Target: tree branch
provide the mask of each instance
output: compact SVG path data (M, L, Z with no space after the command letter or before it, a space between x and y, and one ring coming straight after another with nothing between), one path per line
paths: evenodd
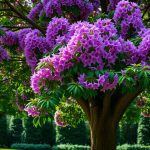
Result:
M5 0L6 3L14 13L15 13L21 18L30 24L35 28L39 30L40 30L43 35L45 34L45 31L43 30L44 29L39 26L34 22L25 16L16 9L15 8L12 4L11 6L11 3L7 0Z
M77 100L77 102L81 107L84 111L87 117L89 122L90 122L91 118L90 120L90 111L88 103L88 101L83 100L79 99L81 100Z
M100 3L102 11L102 12L107 13L107 8L109 3L108 0L101 0Z
M113 117L115 122L118 123L125 111L130 104L143 90L139 88L136 90L137 91L133 93L129 93L122 96L117 100L115 101L117 101L114 109Z
M0 11L10 11L12 10L7 8L4 8L0 9Z
M145 15L150 8L150 5L148 5L147 7L146 5L145 11L143 13L142 17L143 19Z
M31 26L10 26L4 25L0 27L2 27L12 29L18 29L31 28Z

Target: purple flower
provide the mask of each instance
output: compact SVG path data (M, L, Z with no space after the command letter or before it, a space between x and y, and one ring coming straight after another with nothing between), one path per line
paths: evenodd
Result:
M35 5L35 8L34 6L32 10L31 8L31 10L27 17L31 20L36 20L34 19L38 18L39 15L43 8L43 5L40 3L39 3Z
M59 39L62 37L64 41L63 43L65 43L66 39L65 40L65 35L68 31L70 25L67 19L66 19L62 17L63 18L53 18L51 22L49 24L47 28L46 36L46 40L48 44L49 43L50 48L54 48L55 44L56 46L56 40L57 42L60 41ZM59 42L59 44L63 44L61 43Z
M123 0L119 2L116 7L115 11L114 16L113 18L116 24L120 22L118 21L121 21L121 33L122 37L126 37L127 33L130 28L131 27L135 29L137 33L138 32L144 27L142 20L141 13L140 9L136 3L131 2L124 0Z
M36 117L40 115L40 112L38 111L36 106L30 106L32 107L27 107L23 109L28 113L28 116Z
M40 36L40 32L37 30L33 30L33 31L28 33L27 35L26 33L25 42L25 46L24 51L26 59L27 62L29 66L31 66L32 71L34 71L35 68L38 62L38 58L42 56L42 54L44 54L51 50L48 45L46 41L46 38ZM38 52L38 56L37 54Z
M18 36L17 32L8 31L4 34L6 35L0 36L0 43L4 45L12 46L13 45L17 45L18 41Z
M0 46L0 63L4 60L8 60L10 58L8 52L7 52L5 48L4 50L4 48Z

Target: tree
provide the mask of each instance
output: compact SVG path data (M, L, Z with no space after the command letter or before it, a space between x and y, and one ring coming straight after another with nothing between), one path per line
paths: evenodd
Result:
M1 38L1 59L9 62L8 51L12 54L12 46L18 47L20 51L24 51L24 55L27 63L31 68L33 74L31 78L31 87L35 94L25 109L29 115L35 118L36 125L43 121L49 120L49 116L53 116L55 112L55 108L61 100L71 101L76 101L81 107L85 113L89 122L91 131L91 150L114 150L116 147L116 128L125 111L129 105L136 97L149 88L150 81L149 58L150 51L149 38L149 29L144 27L139 7L136 3L132 3L128 1L120 1L117 5L117 1L111 1L101 0L101 4L99 0L83 1L50 1L45 0L40 2L35 0L34 6L26 18L26 13L20 13L21 4L17 2L17 6L15 9L13 1L3 0L2 11L7 12L3 9L9 9L19 18L15 21L24 20L17 24L17 28L26 28L15 32L7 31L3 30L4 33ZM56 115L56 120L64 126L67 122L61 110ZM2 80L4 80L5 72L5 67L3 67ZM24 24L30 25L30 29L23 26ZM22 8L31 7L28 3ZM24 58L21 53L19 57ZM20 63L23 67L25 63ZM113 13L112 9L115 9L114 14ZM149 10L146 10L146 15Z

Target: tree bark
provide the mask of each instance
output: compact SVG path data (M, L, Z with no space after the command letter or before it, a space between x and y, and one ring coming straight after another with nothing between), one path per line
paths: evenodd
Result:
M100 93L93 99L89 99L88 101L80 100L79 99L78 103L82 108L86 114L90 125L91 133L91 150L116 150L116 132L117 126L124 113L129 105L134 99L134 98L138 96L142 91L141 89L137 88L136 92L131 93L127 93L122 95L119 90L113 90L105 93Z
M116 128L113 124L113 123L108 121L106 122L100 121L97 125L91 126L91 150L116 150Z

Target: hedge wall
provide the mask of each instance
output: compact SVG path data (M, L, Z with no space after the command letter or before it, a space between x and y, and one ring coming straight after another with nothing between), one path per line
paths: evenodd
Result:
M27 144L22 143L18 144L13 144L12 143L11 148L17 149L28 150L51 150L51 147L47 144Z
M64 144L59 144L61 145L53 146L52 150L90 150L90 147L85 145L78 145Z
M57 145L62 144L69 144L67 143L71 144L86 145L87 145L88 141L88 136L86 127L84 122L80 123L76 128L70 127L72 126L62 127L58 127L57 125L56 130L56 143Z
M124 144L126 145L117 146L117 150L150 150L150 146L136 145L132 145Z
M4 145L7 145L7 122L6 115L0 114L0 144L2 148Z
M141 116L140 119L138 129L138 144L149 145L150 145L150 118L149 117L145 117Z

